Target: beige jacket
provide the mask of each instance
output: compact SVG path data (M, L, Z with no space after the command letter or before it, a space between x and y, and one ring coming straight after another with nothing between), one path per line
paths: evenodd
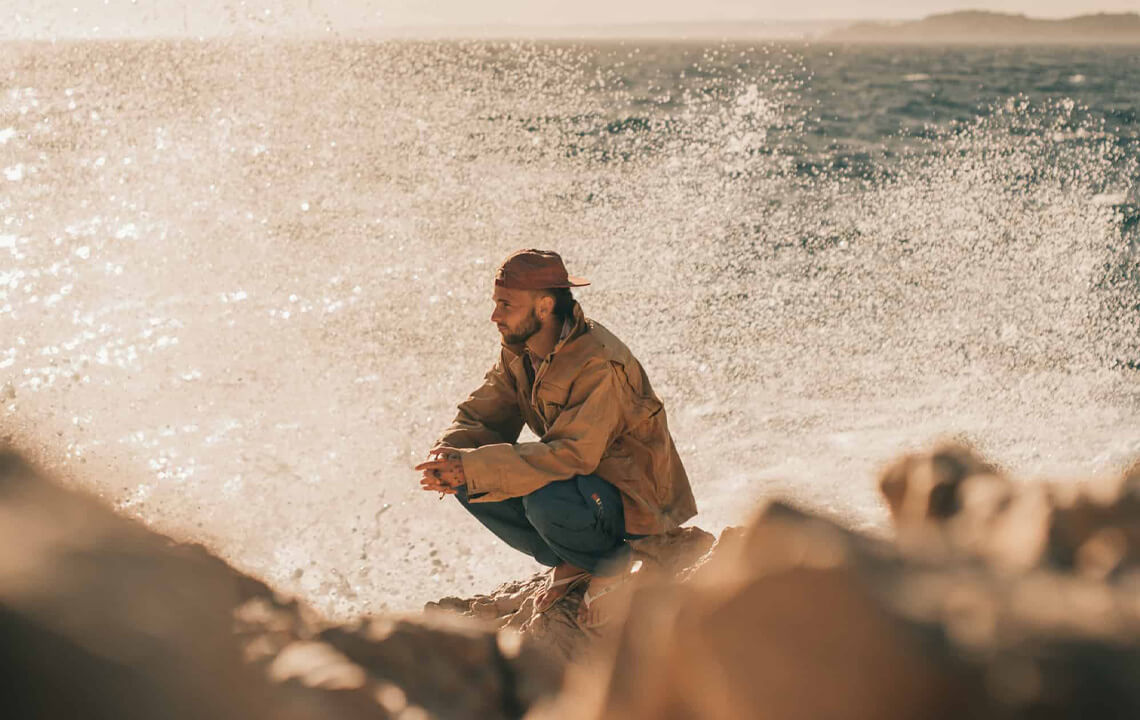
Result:
M503 346L498 363L487 373L484 384L459 405L457 417L435 445L436 449L449 448L460 452L472 502L489 502L527 495L549 483L581 474L595 474L616 486L622 495L627 534L659 534L674 528L697 513L695 502L685 471L667 427L666 413L640 364L625 345L601 325L585 318L579 305L575 304L573 329L556 346L548 362L538 368L532 393L523 362L524 346ZM524 421L540 439L536 442L517 442Z

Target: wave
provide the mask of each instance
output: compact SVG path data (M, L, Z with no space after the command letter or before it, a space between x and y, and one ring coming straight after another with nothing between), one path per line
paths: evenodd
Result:
M1 168L33 163L39 170L6 185L4 237L16 237L0 308L8 333L0 350L9 431L62 446L49 463L98 476L92 487L123 510L177 535L206 541L243 566L337 614L416 605L446 586L527 570L464 525L459 509L420 497L410 470L496 355L487 299L493 265L518 246L554 247L594 285L578 293L588 314L614 330L643 361L663 399L702 508L701 525L718 530L774 489L870 528L886 519L873 489L850 484L881 459L937 433L962 433L1022 471L1110 465L1134 453L1137 290L1135 157L1125 107L1005 95L980 112L949 97L929 105L940 119L916 128L922 107L899 78L898 64L870 49L839 68L780 47L457 43L164 46L69 45L10 62L52 122L0 99L14 133L0 149ZM948 84L979 60L925 51L903 60ZM1014 69L994 71L1002 86L1018 84ZM852 78L860 92L830 94Z

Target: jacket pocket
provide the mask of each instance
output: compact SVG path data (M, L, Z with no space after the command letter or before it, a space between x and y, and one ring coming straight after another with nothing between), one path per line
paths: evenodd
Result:
M536 388L534 401L535 409L545 422L548 429L552 425L559 414L567 403L570 391L569 387L543 381Z

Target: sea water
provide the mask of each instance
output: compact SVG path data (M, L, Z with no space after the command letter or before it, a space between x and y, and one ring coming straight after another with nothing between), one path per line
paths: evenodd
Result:
M914 49L744 43L153 42L5 44L0 61L0 432L56 473L164 533L198 542L336 616L411 608L442 595L485 591L536 566L496 541L453 501L421 492L412 469L498 355L498 335L489 318L493 268L520 247L554 248L593 285L576 292L587 314L618 333L642 361L662 399L702 512L693 522L713 531L744 521L764 499L783 497L872 533L887 528L873 478L884 460L944 437L965 439L1020 476L1111 474L1140 453L1140 278L1137 255L1140 56L1128 49Z

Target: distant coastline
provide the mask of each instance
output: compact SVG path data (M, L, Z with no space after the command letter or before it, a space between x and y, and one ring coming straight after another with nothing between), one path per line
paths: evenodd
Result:
M1034 18L1019 14L1009 14L981 11L963 11L936 15L915 21L891 22L863 22L829 32L821 37L824 42L902 44L1090 44L1140 45L1140 13L1092 14L1057 20Z

